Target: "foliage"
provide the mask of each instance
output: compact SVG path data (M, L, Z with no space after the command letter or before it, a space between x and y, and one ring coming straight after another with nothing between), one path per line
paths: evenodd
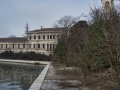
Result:
M58 20L57 20L53 26L59 28L63 27L64 28L68 28L72 27L75 23L79 22L79 21L82 15L83 17L83 15L82 13L80 16L74 17L70 15L66 15L62 17Z
M91 67L94 68L100 68L98 69L103 68L109 66L107 60L106 53L107 53L105 49L106 49L106 46L105 37L101 29L101 24L99 24L103 22L101 21L97 22L96 22L89 26L88 30L87 31L88 40L87 47L87 56L91 63Z
M21 53L23 52L18 53L14 53L11 51L6 51L0 54L0 58L5 59L12 59L21 60L19 59L26 60L35 60L46 61L50 61L52 57L51 56L47 56L43 54L36 54L35 52L31 52Z
M56 46L55 50L54 51L54 55L59 59L61 63L65 62L66 58L66 47L65 38L63 34L60 38L60 39L57 45Z
M116 10L116 8L110 11L111 12L106 14L108 14L106 18L104 15L104 13L102 13L101 9L95 7L95 9L91 9L90 15L91 19L91 23L87 28L85 27L81 24L79 22L74 25L73 24L71 28L70 26L70 34L64 33L67 38L65 38L65 44L59 42L57 47L55 53L57 53L57 56L60 57L65 55L67 57L63 58L60 58L60 60L64 60L65 64L68 66L73 66L77 68L80 73L83 77L85 82L86 82L86 73L89 68L102 69L108 67L110 67L115 71L116 75L114 75L120 86L120 10L119 6ZM64 50L65 48L65 52ZM61 51L62 50L64 51Z

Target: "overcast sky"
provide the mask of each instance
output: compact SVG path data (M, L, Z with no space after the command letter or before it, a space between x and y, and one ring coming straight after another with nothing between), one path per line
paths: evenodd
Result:
M29 25L29 29L32 30L39 29L42 25L45 28L49 28L54 26L52 25L56 22L55 21L60 19L60 17L62 17L66 15L78 16L82 14L83 13L87 15L89 11L89 7L91 6L92 8L94 5L95 4L99 6L101 6L101 0L0 0L0 37L7 37L11 35L16 35L14 36L21 37L23 33L24 34L26 23L30 24Z

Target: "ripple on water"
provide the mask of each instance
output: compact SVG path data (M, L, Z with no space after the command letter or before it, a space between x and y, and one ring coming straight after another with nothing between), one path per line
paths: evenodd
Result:
M1 83L0 86L0 90L23 90L21 86L20 87L19 82L3 82L5 83Z
M13 63L15 64L3 63L5 64L0 63L0 90L28 90L30 86L31 86L34 81L38 76L45 66L46 65L40 66L38 66L26 64L21 64L23 63L19 64L17 64Z

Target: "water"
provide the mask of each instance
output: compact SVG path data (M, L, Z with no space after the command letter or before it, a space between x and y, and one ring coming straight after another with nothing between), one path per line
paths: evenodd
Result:
M41 65L39 66L31 64L15 63L6 63L0 62L0 90L28 90L30 86L31 86L34 81L38 76L45 66L46 65Z

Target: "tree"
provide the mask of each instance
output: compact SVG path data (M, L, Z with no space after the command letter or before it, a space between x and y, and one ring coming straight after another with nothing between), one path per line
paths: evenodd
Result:
M64 63L66 60L66 46L64 42L65 37L64 39L62 35L61 37L58 44L57 43L56 47L54 51L54 54L61 63Z
M80 21L80 18L84 15L82 14L79 16L75 17L68 15L62 17L58 20L57 20L53 26L59 28L63 27L64 28L69 28L73 26L73 25L79 21Z
M88 60L86 56L86 47L85 49L86 45L86 39L87 39L86 35L86 31L88 26L86 21L80 21L80 17L83 15L81 15L78 20L78 17L66 16L62 17L61 19L56 22L58 23L54 25L57 27L62 27L62 30L63 32L61 36L60 40L57 45L55 50L54 51L54 55L57 55L59 57L60 61L64 63L65 65L70 66L74 66L77 70L78 72L83 78L85 85L87 84L86 75L88 68Z
M7 38L11 39L12 42L16 42L16 36L14 35L12 35Z
M56 28L61 29L62 33L61 37L60 35L60 41L59 39L60 43L59 41L58 44L54 52L54 56L55 55L59 57L59 59L62 59L62 60L59 61L63 61L61 62L65 61L63 62L67 61L67 39L69 36L70 32L70 28L81 19L79 18L82 17L83 14L80 14L82 15L77 17L69 16L64 16L58 20L57 20L53 26ZM64 60L63 60L63 56L64 58ZM64 55L63 53L64 51ZM58 52L60 53L57 53Z
M105 44L104 51L105 53L106 51L105 57L107 57L106 59L109 63L109 64L113 70L114 70L116 74L114 75L119 85L120 85L120 9L118 6L117 8L113 8L109 14L108 16L110 17L108 18L109 17L105 18L107 17L102 18L101 17L101 16L95 14L93 14L98 12L97 8L95 12L92 12L95 10L91 10L91 14L95 17L100 17L99 18L95 20L94 23L97 22L99 29L100 29L104 36L105 43L102 44ZM99 48L103 48L101 47L96 47ZM101 15L103 14L105 13L101 13ZM94 18L91 19L94 20ZM102 19L98 19L100 18L101 18ZM98 38L101 39L103 38Z
M105 51L106 45L104 33L102 31L100 27L101 27L100 24L100 20L99 22L95 22L89 26L89 28L87 30L87 35L88 39L87 46L87 56L91 63L91 66L89 67L96 69L101 69L105 67L108 67L109 66L107 61L106 58L107 60L106 53L108 52Z
M8 37L10 38L15 38L16 36L15 35L11 35L11 36Z
M87 76L86 72L87 73L89 65L89 60L88 62L86 51L87 41L87 37L86 33L88 26L87 22L85 21L80 21L74 25L71 29L71 33L69 37L67 42L68 44L67 43L68 53L67 52L68 60L68 64L70 64L70 65L75 67L80 75L83 77L84 83L86 85L87 85L86 74Z
M28 36L29 28L28 23L26 23L25 32L25 36L27 37Z

